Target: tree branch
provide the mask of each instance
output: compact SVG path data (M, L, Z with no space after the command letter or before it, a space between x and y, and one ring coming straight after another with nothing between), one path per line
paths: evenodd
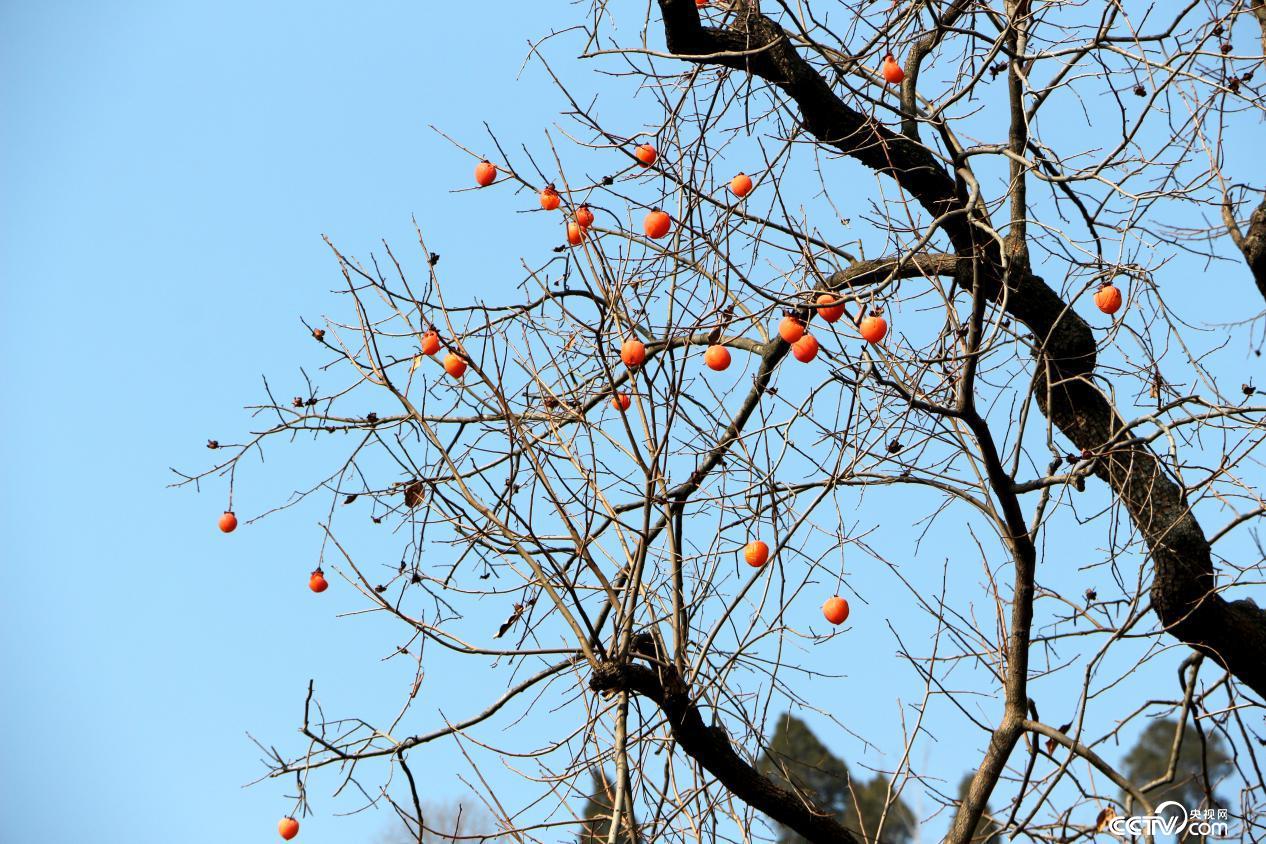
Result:
M736 753L727 733L721 728L707 725L676 669L661 661L654 660L655 669L638 664L607 662L595 667L589 686L599 693L631 692L655 703L664 714L674 739L684 752L720 781L734 796L811 842L826 844L861 844L856 835L841 824L835 816L812 803L807 796L781 788Z
M1224 222L1235 244L1244 256L1261 296L1266 299L1266 198L1252 213L1248 222L1247 228L1241 229L1235 218L1233 210L1229 202L1223 205L1222 213ZM1265 41L1266 39L1266 5L1259 4L1256 8L1262 19Z
M703 61L702 55L723 51L767 49L741 59L720 59L714 63L755 74L785 92L799 107L805 128L817 139L894 180L937 219L953 244L960 270L975 260L977 273L956 272L960 287L971 291L977 283L1035 335L1037 362L1035 391L1040 409L1076 445L1095 454L1125 425L1115 408L1091 381L1096 363L1096 342L1088 324L1039 276L1011 267L995 241L977 234L988 222L977 208L967 208L964 192L928 148L895 133L845 104L816 70L798 54L780 26L749 6L738 11L726 30L702 27L695 4L685 0L659 0L669 50L686 61ZM1266 697L1266 613L1249 600L1228 602L1217 593L1209 543L1187 505L1184 492L1149 448L1138 443L1111 448L1095 466L1095 472L1119 497L1151 551L1154 568L1152 603L1167 631L1218 662L1256 692Z

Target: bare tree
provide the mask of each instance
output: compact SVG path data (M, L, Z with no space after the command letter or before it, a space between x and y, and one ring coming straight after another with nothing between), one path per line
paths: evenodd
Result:
M421 842L425 816L408 763L436 741L470 742L515 762L537 797L513 806L485 782L482 795L502 834L526 841L579 836L591 771L611 771L609 841L772 838L778 828L812 842L886 840L899 806L923 805L923 822L944 810L950 842L1001 836L1063 841L1093 833L1111 814L1151 812L1155 782L1134 782L1112 762L1117 742L1161 716L1226 750L1234 766L1202 782L1206 800L1233 778L1233 828L1246 839L1262 836L1266 614L1250 596L1262 586L1260 457L1266 407L1247 373L1260 366L1263 213L1243 217L1244 198L1261 198L1263 170L1242 137L1262 138L1260 1L1083 4L1002 0L808 3L660 0L650 8L597 0L529 52L556 79L563 120L541 148L465 144L491 203L561 205L558 248L523 260L522 295L498 303L475 300L465 279L442 279L440 260L420 231L418 259L391 249L361 261L330 245L345 287L342 315L308 327L323 353L321 378L343 380L252 408L266 424L208 469L180 482L227 477L229 508L244 457L304 437L318 443L321 473L280 507L319 506L325 533L319 564L361 592L369 609L397 619L419 680L390 724L324 714L308 688L300 746L270 753L268 776L295 778L300 813L313 777L332 767L373 801L390 801ZM886 568L908 612L922 614L931 634L914 642L869 617L864 640L873 648L886 632L923 690L903 735L886 743L876 823L849 825L805 789L762 768L773 709L830 711L847 730L848 709L814 697L813 679L831 673L832 626L787 611L849 590L847 558ZM867 502L900 489L919 534L952 517L977 545L934 574L913 573L868 539ZM399 733L436 648L503 671L484 709L413 735ZM1219 268L1226 326L1198 326L1172 261L1194 257ZM957 768L925 762L935 726L981 731L982 753L960 795ZM652 123L619 126L577 80L596 69ZM351 539L367 520L393 528L402 560L388 569L367 562ZM527 709L552 712L550 736L525 754L497 743ZM993 619L951 598L948 579L983 579ZM1043 721L1034 684L1072 690ZM499 630L469 622L475 604L504 608ZM584 63L561 65L552 56L579 36ZM769 562L744 565L745 544L767 542ZM1091 571L1099 585L1080 591L1078 574ZM756 185L725 187L743 169Z

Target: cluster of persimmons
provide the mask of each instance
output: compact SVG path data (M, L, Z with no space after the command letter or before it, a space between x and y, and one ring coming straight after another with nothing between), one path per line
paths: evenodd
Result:
M788 312L778 325L778 336L790 346L791 355L800 363L810 363L818 354L819 342L808 330L805 317ZM566 223L566 240L572 247L581 246L595 220L593 210L581 203L568 216ZM874 308L856 320L857 331L868 344L881 344L888 332L888 325L880 309ZM828 323L835 323L846 314L844 301L829 291L817 295L808 314L817 313ZM640 339L627 338L622 345L618 356L629 372L636 372L647 363L647 347ZM662 239L671 231L673 222L668 212L654 208L644 216L643 227L646 236L654 240ZM1122 307L1123 299L1120 290L1107 281L1094 295L1094 303L1102 313L1112 315ZM849 603L837 594L825 601L822 615L833 625L843 624L850 614ZM766 565L770 557L770 548L765 541L753 540L743 548L743 558L748 565L758 569ZM703 357L704 363L712 371L723 371L731 365L731 353L724 344L709 345ZM468 368L467 359L458 350L451 350L442 361L443 369L452 378L461 380ZM898 86L906 78L903 69L892 54L887 54L881 63L880 74L887 83ZM482 160L475 166L474 179L479 188L492 185L498 177L498 167L488 160ZM441 350L441 339L433 327L420 338L420 353L414 364L424 356L433 357ZM754 181L741 171L728 182L728 190L741 201L754 189ZM562 198L552 183L538 192L541 209L552 212L562 206ZM634 149L633 156L642 167L652 167L659 157L654 145L645 142ZM299 822L288 815L279 822L278 831L283 839L289 840L298 835ZM628 392L614 391L610 402L621 414L632 408L632 396ZM320 567L310 574L309 587L315 593L325 592L329 585ZM230 509L219 518L219 530L229 534L237 528L238 520ZM313 332L317 340L323 339L324 331L318 329ZM696 0L700 8L708 6L710 0Z

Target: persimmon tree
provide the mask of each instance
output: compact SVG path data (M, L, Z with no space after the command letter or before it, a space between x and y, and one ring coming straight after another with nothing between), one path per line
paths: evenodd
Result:
M256 470L248 456L308 438L322 467L283 507L314 507L324 527L319 565L333 590L358 589L367 610L394 618L419 678L389 723L322 711L316 689L297 690L302 739L270 754L269 775L299 782L292 813L303 814L320 777L392 805L421 842L426 824L414 769L435 742L472 743L505 759L532 797L512 803L485 781L486 806L515 840L571 839L592 828L579 807L604 782L608 840L760 840L783 828L810 842L883 840L892 812L847 824L768 763L769 714L791 709L828 714L845 731L857 706L901 706L905 730L864 739L888 759L866 805L918 806L956 843L986 833L1058 841L1092 833L1113 815L1150 813L1167 777L1133 782L1113 758L1116 739L1162 717L1174 723L1169 779L1195 736L1229 752L1198 790L1207 801L1233 777L1230 823L1246 839L1262 835L1266 631L1258 525L1265 404L1253 385L1264 321L1261 91L1266 10L1261 1L1046 3L1019 0L594 3L533 47L529 56L556 80L560 118L540 147L460 138L491 215L533 208L557 221L557 240L523 261L522 283L495 302L472 297L469 279L447 277L427 238L362 259L329 244L343 287L338 313L307 326L319 345L322 383L254 408L267 424L182 483L225 478L230 493ZM467 663L486 705L413 731L428 661L439 648ZM878 699L861 687L827 700L814 697L821 678L845 672L843 650L889 661L924 689L917 702ZM869 535L897 500L908 535L954 535L958 545L909 561ZM400 565L367 561L354 540L369 521L391 530ZM936 762L936 731L974 731L978 757ZM860 601L849 584L862 567L889 578L883 601ZM853 603L851 619L837 629L817 609L837 595ZM817 342L793 350L777 327L788 316ZM1094 297L1107 284L1124 294L1121 310L1102 314ZM519 719L549 711L549 735L514 731ZM1191 313L1213 291L1220 325ZM742 549L765 541L769 560L749 566ZM607 74L598 97L580 93L584 77ZM1207 267L1203 280L1172 271L1175 264ZM651 122L623 125L620 114L651 114ZM952 585L978 585L971 604Z

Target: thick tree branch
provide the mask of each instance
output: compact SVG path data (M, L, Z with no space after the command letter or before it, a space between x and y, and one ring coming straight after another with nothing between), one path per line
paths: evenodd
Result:
M843 102L816 70L797 51L783 29L768 17L748 9L737 10L730 29L703 27L693 0L659 0L670 52L684 60L721 65L751 73L779 87L799 106L805 129L818 140L837 149L878 172L893 178L936 219L963 206L964 196L930 148L893 131ZM968 250L974 240L967 219L959 217L946 221L945 227L958 251ZM706 58L713 53L759 50L743 57Z
M836 817L813 804L806 795L792 792L777 785L736 753L728 735L721 727L708 726L677 671L661 661L653 660L654 668L636 664L608 662L596 666L589 687L600 693L631 692L656 704L664 714L674 739L684 752L720 781L722 785L736 797L811 842L826 844L859 844L857 836L841 824Z
M835 272L826 279L826 286L833 291L842 288L852 289L881 283L891 278L921 278L952 275L958 271L960 259L952 254L919 252L896 258L887 257L876 259L856 261L845 269Z
M1266 199L1253 211L1246 228L1241 228L1235 219L1233 209L1229 203L1223 206L1223 219L1232 239L1243 255L1260 293L1266 299ZM1262 16L1264 31L1266 31L1266 5L1259 5L1257 8Z
M1009 265L994 241L977 236L978 210L967 208L964 194L929 149L890 130L845 104L816 70L798 54L778 24L749 7L737 13L728 29L703 28L694 3L685 0L660 0L669 50L687 61L712 52L763 49L757 55L714 62L754 74L784 91L799 107L806 130L821 141L894 180L940 222L959 258L957 280L968 291L978 283L1034 334L1037 352L1036 393L1041 410L1076 445L1095 454L1111 441L1125 423L1093 381L1097 347L1089 325L1039 277ZM1250 601L1228 602L1217 593L1209 543L1190 511L1183 491L1150 449L1140 444L1111 447L1096 464L1096 474L1111 485L1151 550L1154 568L1152 603L1167 631L1220 663L1261 696L1266 694L1266 613Z

